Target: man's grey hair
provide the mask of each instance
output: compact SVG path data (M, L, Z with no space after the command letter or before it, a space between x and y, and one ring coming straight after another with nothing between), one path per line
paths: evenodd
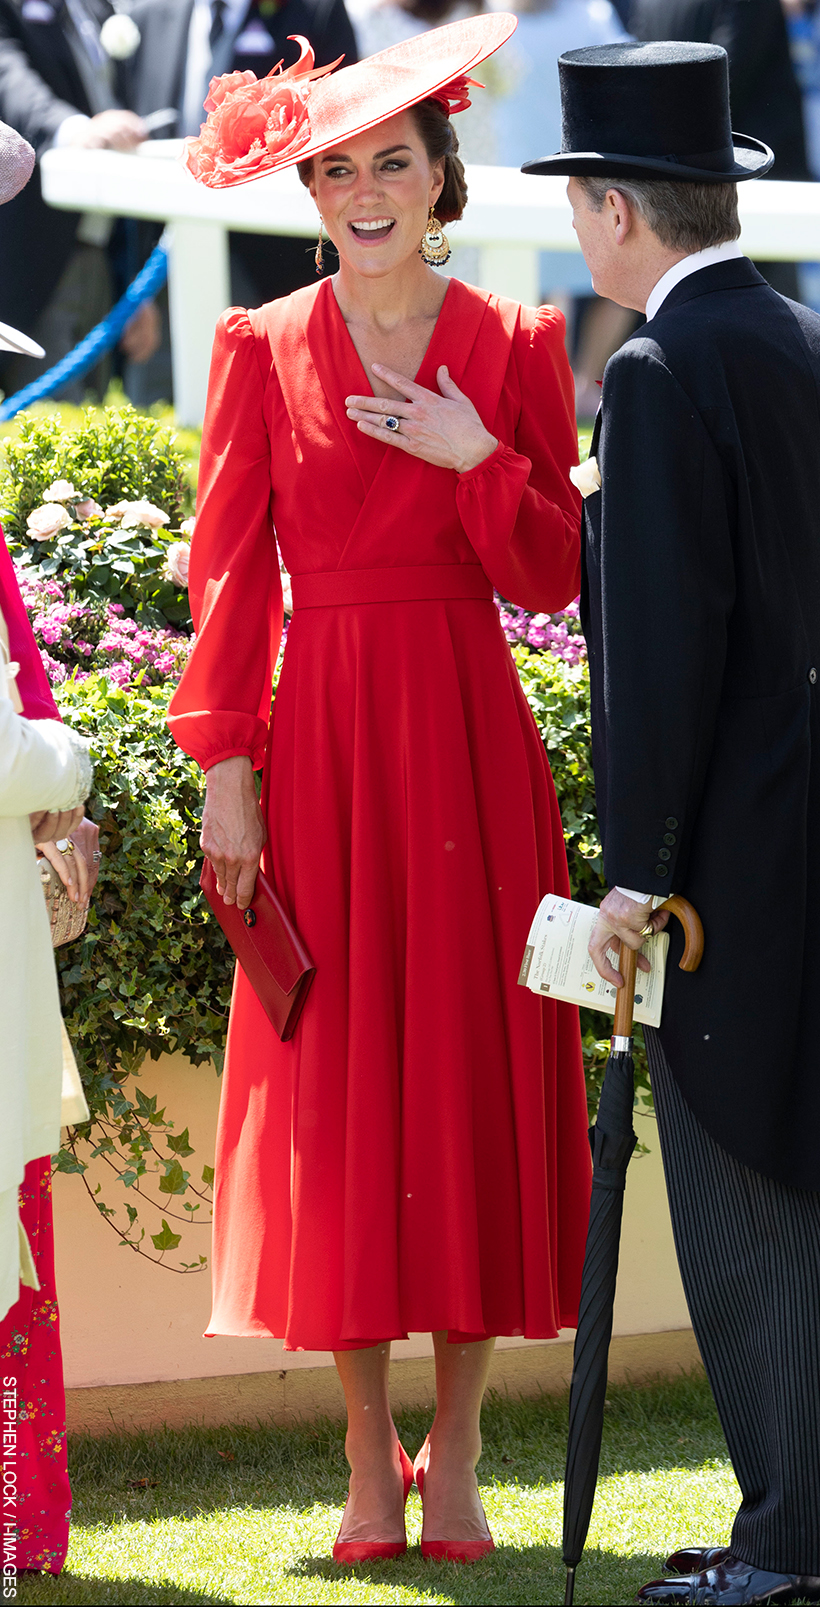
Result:
M591 177L577 177L589 207L598 213L602 210L606 194L611 188L619 191L665 247L690 253L738 239L740 232L736 183L693 183L653 179L641 180Z

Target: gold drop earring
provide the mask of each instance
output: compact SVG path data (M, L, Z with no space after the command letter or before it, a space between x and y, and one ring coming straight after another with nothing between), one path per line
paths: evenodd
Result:
M323 247L323 221L320 213L319 222L319 232L317 245L315 255L315 267L317 275L322 275L324 272Z
M431 204L426 229L419 248L419 253L425 263L431 266L442 266L447 263L451 255L451 251L448 240L443 231L442 226L435 215L434 208Z

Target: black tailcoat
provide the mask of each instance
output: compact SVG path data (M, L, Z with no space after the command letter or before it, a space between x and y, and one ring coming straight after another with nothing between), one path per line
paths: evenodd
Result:
M702 269L677 284L654 317L608 363L592 451L601 466L602 490L585 501L586 553L582 611L592 680L594 765L607 881L654 894L683 893L702 914L706 955L696 975L679 972L680 929L673 930L661 1036L669 1064L695 1115L722 1146L757 1172L803 1188L820 1189L820 563L820 317L774 292L743 257Z
M357 61L355 37L342 0L287 0L275 10L257 0L251 0L235 44L239 46L252 25L258 37L270 36L270 51L245 54L235 47L223 70L252 70L260 80L282 59L287 67L298 59L298 47L287 36L306 35L314 49L317 66L326 66L342 55L347 66ZM180 108L183 96L189 27L194 0L138 0L131 13L140 28L141 42L136 54L121 67L121 91L125 104L142 116L165 107ZM314 255L317 239L231 232L231 250L238 255L261 303L285 295L315 279ZM169 138L176 130L166 127L160 137Z

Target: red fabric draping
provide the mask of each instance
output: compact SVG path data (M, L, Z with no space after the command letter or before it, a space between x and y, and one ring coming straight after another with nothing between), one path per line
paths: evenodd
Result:
M30 719L45 718L60 718L58 713L20 592L11 558L0 528L0 603L9 634L10 659L20 664L17 682L25 715Z
M217 333L202 451L190 591L198 641L170 710L176 740L206 768L235 753L265 762L262 799L270 834L264 862L318 966L314 987L292 1044L280 1044L241 971L236 974L217 1143L211 1333L283 1335L288 1348L335 1349L426 1330L549 1337L575 1320L588 1207L590 1163L577 1011L516 987L531 916L546 891L569 892L561 822L547 760L486 584L452 595L452 565L479 567L507 598L531 608L555 611L578 594L580 502L567 477L578 456L562 318L552 308L533 313L452 280L417 380L432 389L441 362L475 404L500 445L480 467L460 477L363 436L346 417L345 397L368 383L328 282L251 313L227 313ZM269 735L270 685L283 620L274 529L294 582L295 607ZM433 577L394 596L390 577L416 566ZM301 596L350 597L336 606L297 606ZM362 573L381 569L386 584L362 593Z
M67 1464L65 1402L59 1320L55 1280L50 1156L30 1161L20 1191L21 1218L27 1232L41 1286L38 1292L22 1287L20 1297L0 1325L0 1359L5 1389L13 1378L18 1402L16 1451L17 1507L14 1516L17 1527L16 1567L60 1573L68 1547L71 1495Z

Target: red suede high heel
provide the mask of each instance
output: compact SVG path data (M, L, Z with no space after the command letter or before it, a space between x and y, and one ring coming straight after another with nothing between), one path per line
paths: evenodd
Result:
M332 1556L334 1561L343 1565L349 1565L376 1560L391 1560L405 1554L407 1550L407 1541L386 1542L356 1541L342 1541L337 1537L333 1547ZM414 1481L414 1467L399 1441L399 1451L403 1481L403 1498L405 1506Z
M423 1558L431 1560L448 1560L467 1564L477 1561L493 1552L497 1548L489 1531L486 1539L474 1541L429 1541L421 1540L421 1553ZM424 1468L420 1465L415 1468L415 1481L423 1502Z

